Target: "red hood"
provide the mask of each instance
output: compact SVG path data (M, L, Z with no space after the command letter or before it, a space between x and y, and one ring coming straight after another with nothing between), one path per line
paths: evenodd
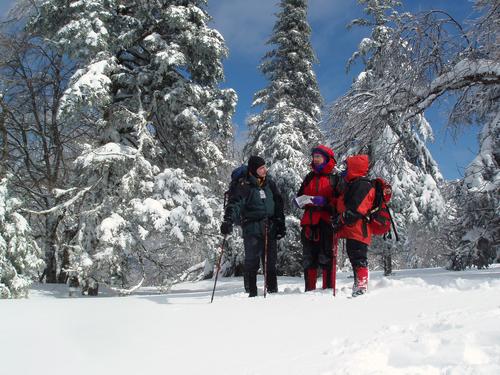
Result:
M347 166L347 174L346 178L348 182L354 179L359 177L363 177L367 175L369 168L369 160L368 155L358 155L352 156L347 158L346 162Z
M314 148L313 147L312 153L318 152L328 157L329 161L321 171L321 173L326 174L327 174L331 173L336 165L336 162L334 157L334 153L332 149L328 147L323 145L320 145ZM313 165L315 164L311 163L311 167L313 171L315 170Z

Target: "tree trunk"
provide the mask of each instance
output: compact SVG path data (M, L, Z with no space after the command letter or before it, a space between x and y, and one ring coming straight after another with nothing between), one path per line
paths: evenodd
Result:
M58 270L57 263L57 251L58 247L57 242L57 229L61 218L60 214L59 216L47 215L45 222L46 230L46 235L44 243L46 264L46 268L44 272L45 278L46 283L61 283L62 281L58 279L57 270Z
M95 296L99 295L98 294L98 291L99 285L96 281L92 280L86 280L83 282L82 291L82 295Z
M49 244L47 244L48 251L46 251L46 257L45 255L46 263L46 269L44 270L45 278L46 283L58 283L57 274L57 267L56 252L54 248L54 247Z
M384 275L385 276L390 276L392 273L392 249L390 245L386 246L384 246L383 255Z
M58 282L61 283L67 283L69 277L68 270L70 266L69 253L68 249L66 246L63 251L60 272L58 276Z
M0 176L4 176L5 172L4 163L7 163L8 152L7 129L5 125L6 112L6 108L2 101L1 105L0 120L0 128L2 139L2 148L0 164ZM2 98L0 98L1 102Z
M62 242L64 249L62 255L61 269L58 278L59 283L65 283L71 280L72 276L70 276L69 270L71 265L70 258L70 249L69 245L73 243L74 239L78 232L77 227L67 227L64 231L62 237Z

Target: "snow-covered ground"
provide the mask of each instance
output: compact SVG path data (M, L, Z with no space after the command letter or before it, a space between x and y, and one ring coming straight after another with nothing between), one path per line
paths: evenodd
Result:
M426 269L398 271L388 279L376 272L371 274L370 290L367 295L354 299L348 297L352 279L340 272L338 281L339 293L335 299L326 290L303 294L302 280L298 278L279 278L280 294L248 299L242 290L242 279L220 279L214 303L209 303L213 281L179 284L166 296L147 289L128 297L66 298L67 292L60 287L35 286L28 300L0 300L0 374L38 375L185 374L466 374L500 374L500 264L489 269L452 272L441 269Z

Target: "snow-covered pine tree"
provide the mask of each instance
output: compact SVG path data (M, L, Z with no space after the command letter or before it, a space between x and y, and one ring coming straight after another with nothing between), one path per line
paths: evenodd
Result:
M407 257L414 258L414 254L407 254L403 258L402 249L415 249L404 242L410 239L409 232L421 226L435 226L443 210L444 202L439 189L442 177L436 164L425 145L425 141L432 138L432 130L424 116L417 116L404 121L404 113L388 113L385 109L387 87L396 84L402 70L411 69L411 62L405 54L394 55L393 50L396 45L404 45L405 42L395 35L390 25L401 21L395 9L400 3L394 0L359 0L368 18L356 19L350 24L372 27L371 37L364 38L348 63L348 68L358 59L363 63L364 69L358 76L348 93L333 103L330 109L331 142L335 150L344 157L351 154L367 153L371 161L371 175L385 178L393 186L393 196L391 206L402 242L398 244L376 238L373 245L374 249L383 254L385 271L390 274L391 254L397 250L402 262Z
M479 153L467 168L462 182L460 198L456 203L458 216L454 224L458 224L460 241L457 248L450 255L449 269L460 270L474 266L480 268L486 268L500 257L500 112L497 108L496 113L491 114L491 120L486 123L480 135L480 146Z
M476 41L477 51L471 51L463 57L473 62L478 55L481 60L477 61L477 66L485 72L489 71L492 76L480 85L474 85L463 90L451 116L452 122L457 125L468 123L484 123L483 128L479 136L479 153L467 168L455 204L458 213L451 222L459 240L450 255L449 269L460 270L474 266L481 268L487 267L492 263L500 260L500 105L498 99L500 92L500 64L495 65L491 63L500 61L500 51L498 47L498 26L500 22L499 5L497 1L479 0L475 3L476 10L482 14L475 22L467 37L472 41Z
M42 259L41 251L34 240L31 234L31 230L27 221L20 213L19 210L21 203L18 199L10 196L8 186L8 178L3 177L0 181L0 298L19 298L28 296L28 291L33 279L39 275L38 273L42 271L44 263Z
M74 270L88 285L98 280L124 289L147 279L148 267L162 269L163 278L171 278L186 259L201 258L213 245L213 239L195 247L188 239L201 236L201 226L208 233L216 228L217 205L207 182L199 177L216 175L219 167L225 163L224 157L231 133L231 118L237 98L233 90L221 90L216 87L223 77L221 60L227 53L222 36L217 31L207 27L208 15L204 9L206 0L165 0L146 2L136 0L110 1L74 1L50 0L43 3L29 26L49 38L80 65L65 94L60 115L78 121L91 121L96 128L96 141L88 145L76 164L80 169L79 194L84 197L81 204L72 206L80 220L73 247ZM185 171L171 168L182 167Z
M223 37L215 30L208 27L209 16L204 8L207 0L163 0L156 2L142 2L137 0L91 1L75 1L52 0L44 2L35 23L72 57L85 61L96 69L108 69L113 100L137 113L141 104L149 123L153 124L155 138L160 141L163 157L169 167L180 167L203 175L216 172L221 164L225 165L225 153L230 142L232 129L231 118L236 102L236 94L232 89L221 90L217 86L224 78L222 60L228 54ZM78 100L85 92L75 92L73 100ZM92 80L80 83L91 88ZM55 13L64 15L53 22Z
M395 25L393 43L384 58L387 68L387 77L377 88L377 93L360 91L349 94L354 104L358 103L358 110L351 114L357 124L362 124L368 128L371 124L395 115L400 118L399 124L410 123L421 116L435 101L447 94L453 94L457 99L449 114L450 124L459 126L469 123L475 124L480 123L486 124L490 130L483 131L483 139L490 139L486 134L496 127L490 124L498 113L498 96L500 89L500 64L498 58L497 30L499 21L498 2L493 0L477 0L475 4L481 16L471 22L472 27L468 30L461 26L455 19L445 12L431 11L415 15L407 14L399 18L394 17ZM444 226L457 228L458 223L464 223L464 234L471 230L472 221L460 219L467 210L462 210L464 196L455 203L457 215L450 215L452 221ZM489 205L495 202L487 199L481 202L487 204L489 212L497 212L499 208ZM409 131L404 132L388 123L392 131L399 136ZM481 248L487 249L496 244L482 241ZM452 241L461 235L442 235ZM491 233L485 238L489 241L496 236ZM473 166L468 176L477 173ZM466 238L464 243L470 243L471 238ZM480 214L476 212L472 216L477 218Z
M318 144L321 138L319 127L321 112L322 100L313 67L316 60L310 40L311 30L307 20L307 0L282 0L279 5L281 9L278 13L272 36L266 43L273 47L264 57L260 69L269 82L267 87L257 92L254 97L253 106L262 108L261 112L249 118L248 123L250 130L249 138L244 150L245 156L258 155L264 158L270 167L269 173L275 180L284 197L287 229L288 233L286 238L280 242L278 253L278 272L285 274L299 274L302 268L300 262L300 239L299 212L293 208L291 203L308 169L309 155L310 149Z

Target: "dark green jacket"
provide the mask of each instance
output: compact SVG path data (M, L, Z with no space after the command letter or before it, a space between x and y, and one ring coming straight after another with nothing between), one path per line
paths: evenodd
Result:
M269 219L269 234L273 239L276 235L276 224L278 221L284 225L283 199L274 181L268 175L262 187L258 186L257 179L253 176L249 175L244 178L241 178L230 190L224 217L224 221L232 223L241 223L244 237L252 235L263 236L266 219Z

